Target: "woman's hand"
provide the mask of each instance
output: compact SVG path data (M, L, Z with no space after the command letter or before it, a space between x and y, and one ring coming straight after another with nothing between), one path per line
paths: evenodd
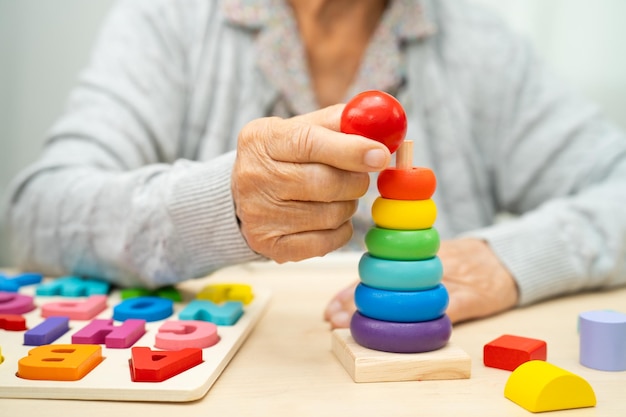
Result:
M449 293L450 300L447 313L453 323L490 316L514 307L517 303L518 297L518 290L514 279L485 242L480 240L465 238L442 242L438 254L442 262L444 271L443 282ZM342 328L349 327L350 318L355 309L353 293L357 282L337 293L326 308L324 316L333 328Z
M236 159L232 177L232 192L243 236L252 250L278 262L296 261L326 254L344 245L352 237L352 225L350 220L356 209L358 200L369 188L369 172L383 170L390 162L390 153L383 144L355 135L339 133L340 119L343 105L336 105L309 114L288 119L264 118L250 122L240 132Z

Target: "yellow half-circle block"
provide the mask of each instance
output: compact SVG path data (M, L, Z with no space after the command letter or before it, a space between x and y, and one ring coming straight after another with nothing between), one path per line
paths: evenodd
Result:
M437 214L437 209L436 205L432 199L424 200L396 200L379 197L373 202L371 212L374 223L381 228L397 230L418 230L429 229L434 225Z
M578 408L591 407L596 405L595 393L589 383L581 377L542 360L534 360L525 363L516 368L511 374L505 386L504 396L530 412L540 412Z

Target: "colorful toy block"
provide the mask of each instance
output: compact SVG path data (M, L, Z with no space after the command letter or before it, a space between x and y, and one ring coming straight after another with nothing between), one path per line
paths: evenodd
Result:
M369 318L391 322L424 322L438 319L445 315L449 299L447 291L443 285L439 284L432 289L419 291L394 291L375 288L361 284L357 286L354 296L357 310Z
M122 300L132 298L149 296L165 298L171 300L174 302L182 302L182 297L179 291L175 287L169 286L164 287L153 290L142 288L131 288L123 289L119 292Z
M235 324L244 313L242 301L229 301L222 304L218 305L211 301L201 300L194 300L187 305L179 314L180 320L199 320L213 323L217 325L231 326Z
M596 396L590 384L581 377L542 360L533 360L524 363L515 369L509 377L505 386L504 396L530 412L541 412L579 408L592 407L596 405Z
M410 163L406 166L394 168L390 167L379 174L377 181L377 187L380 193L381 197L396 200L429 200L433 195L436 188L436 177L433 171L427 168L410 166Z
M11 331L21 331L27 329L26 325L26 321L24 317L20 315L8 314L0 314L0 329Z
M371 208L375 226L366 238L367 251L359 263L359 275L362 281L356 288L354 296L357 310L352 319L350 327L355 341L367 348L394 353L415 353L439 349L447 343L451 333L451 323L446 317L443 321L448 303L448 292L442 284L443 269L435 249L439 249L439 234L432 231L436 216L436 206L432 199L412 200L404 199L402 189L420 186L420 176L401 175L403 170L412 171L412 142L406 141L399 147L397 156L398 166L382 183L385 187L385 194L389 197L401 196L399 199L378 197ZM386 251L381 248L385 242L406 241L406 233L413 234L421 244L407 252L400 244L393 244ZM435 182L430 180L426 195L433 195ZM403 178L402 184L391 184L394 179ZM387 258L373 255L372 250L379 254L386 254ZM391 248L397 248L397 255L392 254ZM423 174L427 168L418 170Z
M104 281L93 279L86 279L74 276L68 276L64 277L61 277L49 282L39 285L36 290L36 295L41 296L53 296L76 297L99 295L104 295L108 294L110 288L110 284Z
M440 244L439 235L434 226L438 209L432 197L436 187L436 177L431 169L412 167L412 141L404 141L398 147L390 148L391 153L397 149L396 167L390 167L379 173L377 184L380 195L373 203L371 212L375 227L371 228L365 236L367 251L361 258L358 269L361 282L356 288L354 295L356 311L351 320L349 332L334 329L332 339L333 352L355 381L362 382L469 378L471 362L469 355L458 348L448 345L453 326L446 314L449 294L442 284L443 266L437 255ZM375 135L359 130L359 134L386 143ZM395 99L385 96L385 100L393 100L397 109L402 107ZM343 129L346 113L342 114L342 132L347 133ZM350 109L356 102L350 101L345 108ZM367 130L372 126L368 122L361 127ZM378 110L369 108L363 112Z
M126 299L114 307L113 312L113 318L118 321L123 321L129 319L141 319L150 322L161 320L170 317L173 313L173 304L172 300L159 297L139 297Z
M20 378L36 380L71 381L80 380L103 361L101 346L95 345L71 345L49 345L39 346L30 350L27 356L19 360L17 374Z
M580 363L589 368L606 371L622 371L626 370L626 314L617 311L599 310L583 312L579 316Z
M417 322L399 322L379 320L368 317L357 311L352 318L350 328L353 339L362 346L372 349L386 352L407 353L428 352L442 348L447 344L450 337L452 328L449 318L445 315L433 320Z
M196 296L197 299L202 300L207 300L212 302L218 304L230 301L238 301L246 305L250 303L254 299L254 295L251 286L246 284L229 284L213 284L205 286Z
M146 347L133 347L131 351L131 357L129 364L132 382L162 382L191 368L202 363L202 350L198 348L188 348L177 351L154 351Z
M56 340L64 334L69 331L69 317L61 316L48 317L47 319L28 331L24 335L24 345L33 346L39 346L53 343Z
M437 253L440 245L440 240L438 231L434 228L419 230L396 230L377 227L372 227L365 236L365 243L370 255L375 258L388 260L411 261L416 261L430 259L435 259Z
M45 304L41 307L42 313L41 312L42 317L63 316L67 316L71 320L91 320L107 308L107 296L103 295L92 295L85 300L79 301L68 301L50 302Z
M176 288L168 287L153 291L137 290L129 299L121 300L121 290L115 288L110 293L70 298L57 288L54 295L36 295L37 285L27 285L19 288L18 292L4 291L0 293L0 376L0 404L3 398L27 398L132 401L171 401L176 402L197 400L206 394L260 319L271 298L269 291L257 288L244 311L242 301L226 301L218 305L206 300L192 300L194 302L213 306L209 313L202 309L193 310L205 319L210 317L223 324L192 320L167 320L176 312L183 312L190 303L183 301L179 304L171 294L182 294ZM222 296L236 294L227 289L240 288L252 295L250 285L214 283L220 287ZM133 347L144 347L143 351L132 353ZM136 316L143 316L155 320L151 322ZM130 372L119 372L130 365ZM143 294L160 294L158 298Z
M202 321L182 320L180 321L167 321L159 327L158 332L156 336L155 347L166 350L179 350L190 347L203 349L215 345L219 340L217 326L213 323Z
M359 261L358 270L361 283L371 287L384 290L403 291L419 291L432 289L436 287L440 284L443 273L443 267L440 260L437 256L420 260L401 260L387 259L374 256L371 253L365 252Z
M33 297L17 293L0 291L0 314L18 315L30 312L36 308L33 301Z
M547 343L541 340L512 335L503 335L483 346L483 360L485 366L512 371L522 364L531 360L547 360Z
M41 282L43 277L41 274L35 273L25 273L10 277L0 274L0 291L13 292L18 292L21 287L29 285L37 284Z
M104 344L108 348L114 348L121 349L130 347L142 337L146 333L145 326L146 321L141 319L128 319L119 325L114 325L112 319L94 319L80 330L72 335L71 339L73 344Z

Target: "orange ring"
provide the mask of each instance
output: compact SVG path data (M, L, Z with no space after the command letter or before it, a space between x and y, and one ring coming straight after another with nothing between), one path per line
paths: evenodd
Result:
M388 168L382 171L379 175L377 182L378 189L382 197L389 199L402 200L426 200L431 198L435 191L436 185L436 178L434 173L431 169L423 167L413 167L409 169Z

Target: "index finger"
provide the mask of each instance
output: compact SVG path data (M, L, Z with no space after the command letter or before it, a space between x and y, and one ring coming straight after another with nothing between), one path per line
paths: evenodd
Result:
M346 134L339 132L341 113L344 105L336 105L318 111L288 119L274 119L271 129L273 138L267 144L267 152L273 159L284 162L305 163L321 163L345 170L356 172L369 172L380 171L387 167L391 159L390 152L385 145L373 140L357 135Z

